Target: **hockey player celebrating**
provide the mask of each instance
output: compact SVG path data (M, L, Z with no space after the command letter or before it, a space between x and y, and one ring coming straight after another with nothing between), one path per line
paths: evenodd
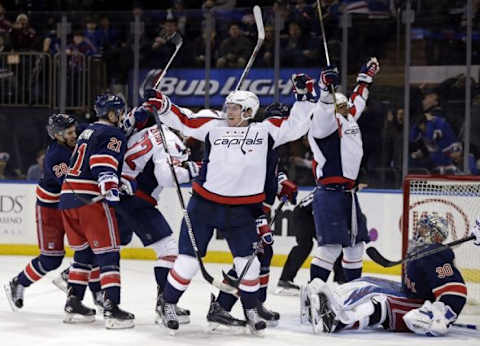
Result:
M85 307L82 303L89 272L95 256L100 268L100 283L105 295L104 306L104 317L106 328L129 328L134 326L134 315L120 309L120 287L119 252L120 242L116 217L112 206L119 202L119 181L126 145L125 133L118 127L124 112L125 105L122 99L114 95L106 94L98 97L95 105L98 121L88 126L80 135L69 166L67 175L63 183L60 199L60 207L69 243L74 251L74 261L69 271L68 295L65 307L65 322L74 322L79 319L93 321L96 310ZM99 196L104 197L100 201Z
M334 88L338 81L338 69L330 67L322 70L319 83L321 92L318 102L310 103L307 111L313 113L312 127L308 133L308 140L314 156L313 169L317 187L315 191L312 205L318 246L310 267L311 280L318 278L326 282L336 260L343 248L343 257L342 264L346 281L350 281L361 276L364 242L369 240L365 219L362 215L356 194L356 182L363 154L361 133L357 121L365 107L369 92L368 88L379 69L379 64L376 58L370 58L362 68L357 78L357 82L349 101L342 93L335 93L335 99L329 91ZM306 99L313 99L313 81L307 75L298 75L304 82L303 87L296 91L302 93Z
M69 160L76 143L76 120L68 114L53 114L48 118L47 131L53 142L48 146L44 161L44 177L40 180L36 190L36 216L37 232L40 255L31 260L24 270L4 286L13 310L23 307L24 289L39 280L49 272L58 268L61 264L65 255L64 244L65 231L60 210L58 209L62 182L67 172ZM100 292L100 285L96 282L99 277L98 268L90 268L85 274L89 281L89 285L95 298Z
M156 125L144 129L131 135L128 140L121 180L126 193L122 198L116 209L119 226L121 245L126 245L131 241L133 233L137 235L145 247L150 247L155 251L157 258L154 268L154 272L157 285L157 298L156 311L159 317L156 321L161 321L163 292L168 273L178 255L178 247L172 231L165 218L156 206L163 188L174 185L173 179L160 135ZM197 163L188 160L188 150L178 136L164 126L163 130L173 159L176 165L175 171L180 183L185 183L189 182L198 175L199 167ZM121 124L128 136L136 129L143 127L141 120L149 116L150 112L143 105L131 111ZM180 323L189 323L189 311L178 307L176 311Z
M307 288L310 307L310 318L315 332L320 331L331 333L353 328L382 327L389 331L400 332L410 331L420 335L439 336L447 334L448 328L458 317L466 303L467 289L461 274L454 264L455 255L449 247L443 251L412 260L407 263L403 285L397 282L370 277L361 278L334 288L318 279L311 282ZM432 214L421 216L414 234L414 253L426 251L439 247L448 235L448 227L446 219ZM308 312L303 311L302 320L308 319Z
M251 205L261 203L265 197L264 191L267 163L267 154L270 149L298 138L306 132L310 125L310 114L306 110L308 101L296 102L293 108L298 111L287 119L268 119L260 123L248 124L248 120L254 117L259 107L259 101L256 95L247 91L233 91L226 97L224 112L217 112L210 110L203 110L196 114L189 110L170 103L169 98L157 91L151 90L148 102L155 107L162 122L186 135L205 142L206 152L200 174L192 184L194 194L189 202L187 210L191 220L198 248L201 256L205 256L208 244L215 228L220 229L227 241L233 256L236 271L239 276L253 251L252 245L257 243L256 221L251 210ZM190 240L186 223L183 220L179 243L179 255L168 277L164 293L165 303L163 307L165 325L172 330L178 329L178 322L175 310L176 304L199 268ZM257 309L257 294L259 287L260 262L255 259L239 285L240 294L248 325L254 334L267 326L259 317Z

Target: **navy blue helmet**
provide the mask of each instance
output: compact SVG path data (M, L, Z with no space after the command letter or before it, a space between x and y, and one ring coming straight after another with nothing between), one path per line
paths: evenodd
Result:
M108 115L109 111L114 111L118 115L125 110L125 103L121 97L111 94L107 93L107 94L98 95L95 103L95 110L98 118L104 118Z
M56 134L62 134L63 131L72 126L76 125L76 120L72 116L65 114L53 114L48 118L48 122L46 128L49 136L54 140Z

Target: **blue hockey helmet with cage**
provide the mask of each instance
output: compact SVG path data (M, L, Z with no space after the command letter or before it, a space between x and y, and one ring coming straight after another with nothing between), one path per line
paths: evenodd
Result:
M443 217L439 216L435 214L426 214L421 216L414 232L414 240L417 245L427 244L440 243L446 240L449 233L447 220Z
M71 116L67 114L53 114L48 118L48 122L46 128L48 134L50 138L55 139L55 135L58 134L62 135L64 130L68 129L72 126L76 125L76 120Z
M109 93L98 95L95 103L95 111L98 118L106 118L109 112L113 111L119 116L125 109L125 104L124 100L120 97Z

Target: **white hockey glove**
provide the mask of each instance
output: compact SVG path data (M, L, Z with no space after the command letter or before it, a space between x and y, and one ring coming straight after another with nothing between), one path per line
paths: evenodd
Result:
M121 184L119 189L121 193L132 196L133 195L134 195L137 188L137 184L136 180L131 178L127 178L127 177L122 175L120 180Z
M260 237L264 245L272 245L274 241L273 238L272 231L268 223L267 217L266 215L262 215L256 219L256 223L257 233Z
M183 164L184 168L188 170L190 181L192 180L199 175L200 167L201 169L201 164L196 163L198 162L190 161L184 161Z
M369 59L366 64L362 65L362 66L359 73L357 77L357 83L362 83L371 84L375 75L379 72L380 68L378 60L374 57L369 58Z
M99 174L98 181L98 185L100 189L100 193L105 196L105 198L112 207L120 201L118 183L118 178L116 174L112 172L103 172Z
M480 215L475 221L475 223L472 229L472 233L475 237L474 244L478 246L480 246Z
M403 319L407 327L412 331L417 334L429 336L442 336L447 334L449 325L455 321L457 317L456 313L447 305L439 301L432 303L430 301L426 301L422 307L412 310L403 316Z

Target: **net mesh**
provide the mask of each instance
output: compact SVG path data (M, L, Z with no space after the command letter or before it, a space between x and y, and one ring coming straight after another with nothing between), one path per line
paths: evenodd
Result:
M449 234L446 242L457 240L470 234L470 228L476 217L480 215L480 179L476 181L445 180L437 179L409 179L409 200L408 233L409 251L413 245L412 238L418 222L422 216L428 213L446 218L448 225ZM462 273L467 285L469 304L480 305L480 249L470 241L462 244L454 249L456 260L456 265Z

